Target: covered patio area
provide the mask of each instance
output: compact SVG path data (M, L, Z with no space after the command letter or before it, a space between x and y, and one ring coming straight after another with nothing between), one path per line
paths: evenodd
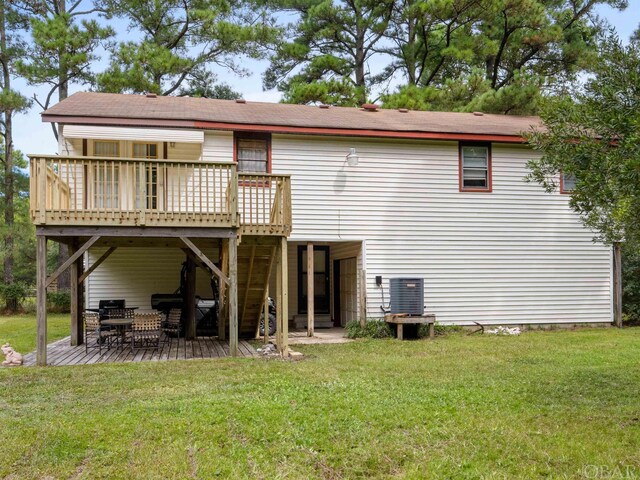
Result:
M58 366L80 365L85 364L137 362L223 358L231 355L228 342L211 337L198 337L192 340L187 340L183 338L176 338L169 344L162 343L158 349L142 349L132 352L130 348L118 349L104 349L100 352L97 348L86 349L84 344L72 346L69 336L47 345L47 357L49 365ZM253 357L258 355L255 349L245 340L239 340L237 357ZM24 356L24 366L36 366L36 351Z

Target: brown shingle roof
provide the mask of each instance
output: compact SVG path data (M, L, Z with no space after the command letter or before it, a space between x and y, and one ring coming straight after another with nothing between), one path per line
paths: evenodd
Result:
M207 127L206 123L315 129L371 130L374 136L378 132L420 132L424 133L511 136L518 136L534 127L541 126L539 117L511 116L488 114L478 115L471 113L437 112L387 110L383 109L373 112L358 108L335 107L323 108L312 106L255 102L238 103L232 100L221 100L197 98L160 96L153 98L142 95L130 95L82 92L72 95L43 113L43 121L59 121L71 123L122 123L130 125L149 125L164 121L177 125Z

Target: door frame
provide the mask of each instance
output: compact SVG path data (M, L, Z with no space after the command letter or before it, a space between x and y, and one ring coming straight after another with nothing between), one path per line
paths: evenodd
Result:
M326 284L325 293L325 300L326 308L322 309L318 308L320 304L317 300L317 294L314 303L316 314L331 314L331 296L330 246L326 245L314 245L314 251L325 251L325 280ZM307 245L298 245L297 257L298 293L298 313L303 314L308 314L307 309L306 292L303 286L302 275L306 276L306 272L302 273L303 258L303 254L306 258L307 252Z

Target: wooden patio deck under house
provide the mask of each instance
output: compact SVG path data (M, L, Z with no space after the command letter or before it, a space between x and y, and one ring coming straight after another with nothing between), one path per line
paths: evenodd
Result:
M291 181L288 175L238 173L234 162L222 162L146 159L142 158L30 155L30 213L36 227L37 249L37 345L35 359L37 365L48 365L46 305L46 288L66 270L70 271L71 319L71 334L67 342L75 349L83 343L84 280L118 248L137 247L179 248L184 251L187 267L185 314L185 333L193 351L224 352L227 344L229 356L241 356L248 345L239 341L240 335L249 338L257 334L259 314L266 311L270 277L275 269L278 316L276 342L282 354L287 350L288 326L287 238L292 229ZM195 317L195 269L197 265L219 279L221 314L218 340L205 341L196 338ZM52 275L46 275L47 240L63 243L69 246L70 256ZM83 258L90 247L107 247L106 252L91 265L84 265ZM203 249L213 244L218 247L219 259L209 259ZM52 362L62 361L58 355L62 350L51 347ZM75 358L83 364L82 356L76 352Z
M192 340L187 340L183 338L175 339L170 344L163 344L157 349L140 349L133 353L130 348L109 349L103 348L101 352L96 348L90 348L86 350L84 345L78 345L74 346L70 344L70 336L47 345L47 351L48 365L59 366L64 366L103 363L121 363L155 361L186 360L223 358L230 356L229 343L216 338L206 337L198 337ZM254 357L258 355L255 349L246 340L240 340L238 344L238 357ZM34 366L36 362L36 353L32 352L24 356L24 366Z

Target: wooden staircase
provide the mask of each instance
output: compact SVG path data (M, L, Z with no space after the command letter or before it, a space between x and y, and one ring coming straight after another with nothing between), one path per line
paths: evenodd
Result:
M243 240L238 247L238 309L239 337L244 338L253 338L257 335L259 320L262 313L265 295L268 289L271 273L275 268L276 247L274 239L263 238L258 241L251 241L243 236Z

